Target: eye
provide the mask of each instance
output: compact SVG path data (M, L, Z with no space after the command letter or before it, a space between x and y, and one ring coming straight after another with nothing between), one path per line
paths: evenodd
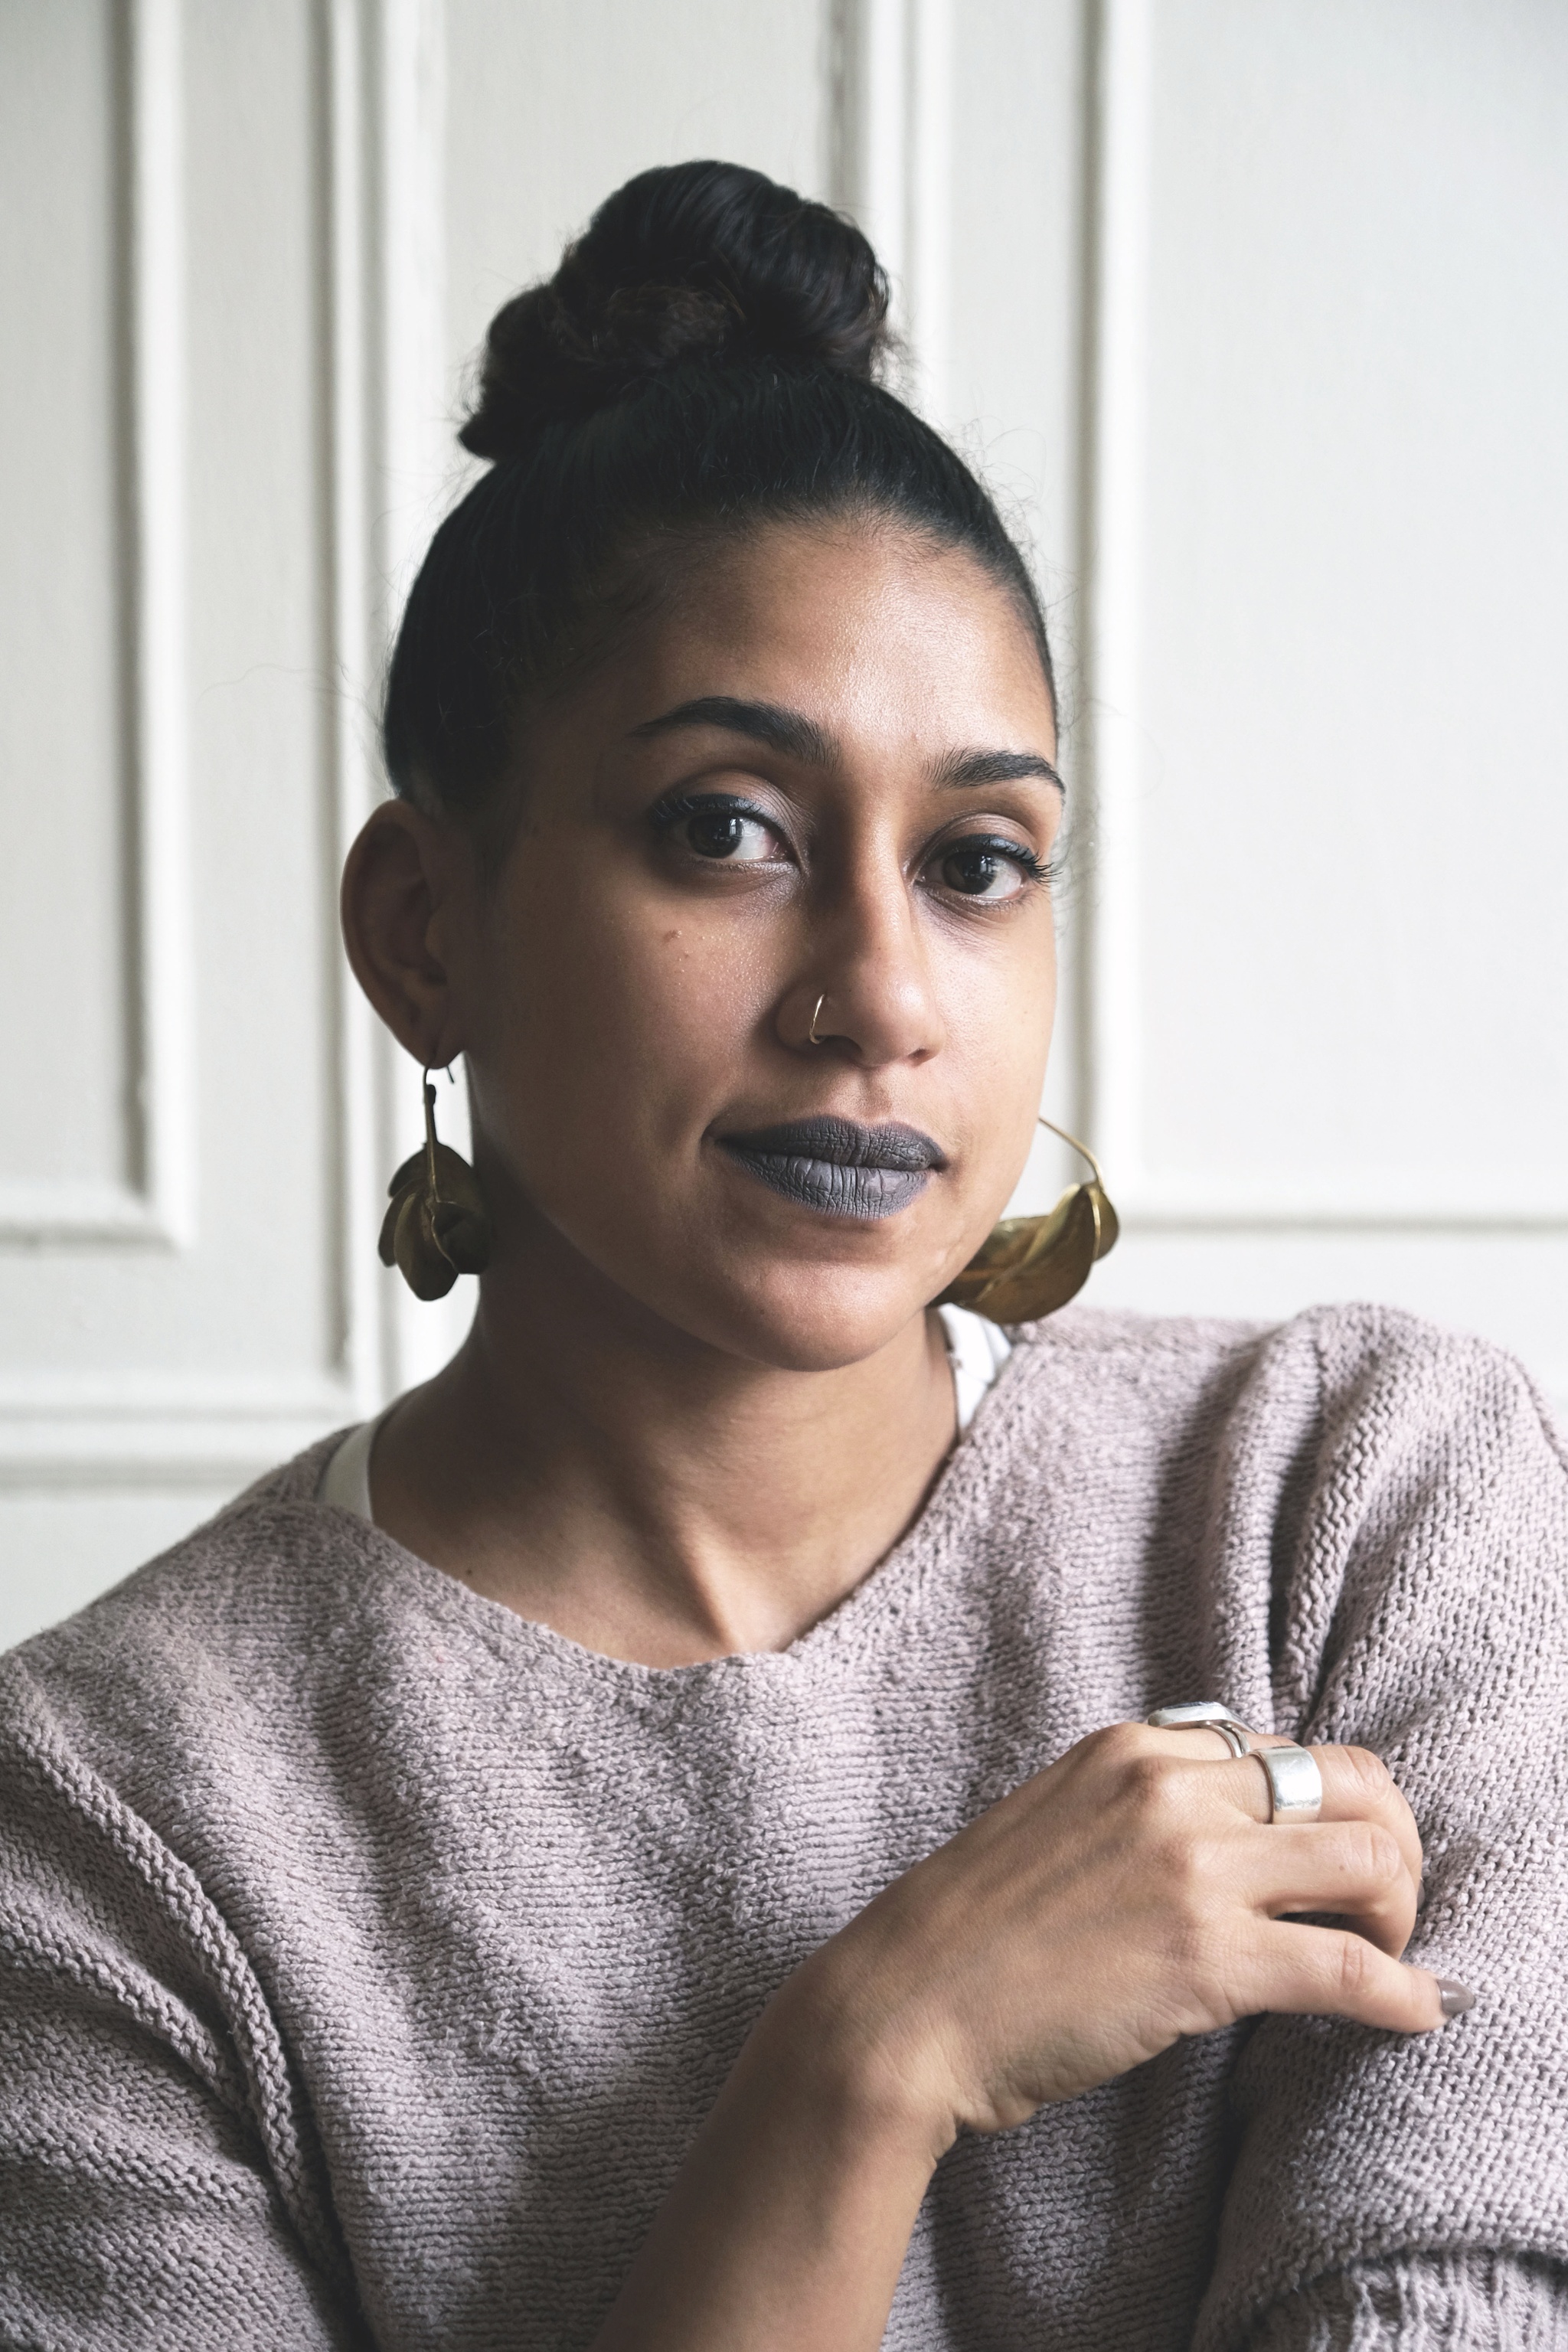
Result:
M1045 879L1045 870L1038 859L1020 843L1002 838L967 840L952 845L942 854L937 869L943 887L967 898L996 902L1017 898L1034 883Z
M667 800L651 813L654 827L661 835L705 860L744 866L778 863L788 857L775 828L752 804L726 796L695 796L681 793Z
M700 812L687 819L683 830L687 844L704 858L723 859L735 863L766 862L776 854L776 842L770 827L756 818L734 810L719 809Z

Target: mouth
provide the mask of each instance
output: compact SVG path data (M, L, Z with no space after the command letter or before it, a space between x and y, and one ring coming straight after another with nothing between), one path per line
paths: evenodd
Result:
M746 1171L790 1200L830 1216L867 1223L897 1214L920 1196L933 1174L947 1167L946 1157L931 1138L898 1121L871 1127L832 1115L820 1115L751 1131L717 1137L719 1146Z

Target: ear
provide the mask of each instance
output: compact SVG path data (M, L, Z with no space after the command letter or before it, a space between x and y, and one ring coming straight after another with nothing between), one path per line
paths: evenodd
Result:
M429 1068L445 1066L465 1049L459 1010L443 941L465 935L452 902L472 885L472 854L465 838L399 799L375 809L350 849L342 882L341 912L346 951L356 979L377 1013L410 1055Z

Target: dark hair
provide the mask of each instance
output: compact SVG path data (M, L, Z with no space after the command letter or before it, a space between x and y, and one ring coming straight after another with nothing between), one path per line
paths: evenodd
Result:
M1028 571L983 486L938 434L876 380L889 348L887 281L865 236L847 220L742 166L695 163L643 172L605 201L550 281L521 292L496 315L487 339L478 405L458 436L468 450L496 462L439 527L409 597L389 670L383 730L387 767L397 792L470 818L485 815L514 749L517 714L529 699L571 674L643 594L658 591L659 551L768 520L851 513L885 514L973 555L1016 600L1053 682L1045 623Z

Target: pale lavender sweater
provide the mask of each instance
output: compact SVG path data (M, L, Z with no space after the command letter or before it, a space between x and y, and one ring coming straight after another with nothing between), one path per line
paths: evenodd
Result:
M661 1672L609 1662L507 1613L315 1497L319 1447L100 1601L0 1664L0 2343L35 2352L554 2347L586 2344L749 2028L785 1974L892 1877L1093 1727L1176 1698L1220 1695L1255 1725L1371 1745L1391 1762L1426 1839L1427 1881L1413 1954L1478 1989L1477 2009L1441 2033L1409 2040L1331 2021L1270 2017L1166 2055L1001 2137L962 2139L940 2167L910 2246L887 2343L1057 2352L1567 2344L1568 1475L1525 1376L1506 1358L1391 1314L1360 1308L1307 1315L1277 1331L1068 1313L1021 1341L912 1533L848 1601L789 1650Z

